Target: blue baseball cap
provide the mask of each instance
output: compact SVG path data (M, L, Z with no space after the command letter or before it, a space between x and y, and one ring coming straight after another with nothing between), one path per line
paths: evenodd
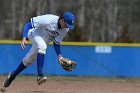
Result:
M74 29L74 25L75 17L71 12L65 12L63 15L66 25L69 29L73 30Z

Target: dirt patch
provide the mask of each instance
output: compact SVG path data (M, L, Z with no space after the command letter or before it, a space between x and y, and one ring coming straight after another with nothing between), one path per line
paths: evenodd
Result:
M12 83L6 90L7 93L9 92L10 93L35 93L33 92L40 93L140 93L140 80L136 80L132 82L131 80L129 81L125 79L115 79L101 78L97 78L73 77L65 77L53 76L49 76L47 82L41 85L37 85L36 78L36 76L20 76L16 78ZM6 77L7 76L1 76L0 79L0 87L2 87L2 83Z

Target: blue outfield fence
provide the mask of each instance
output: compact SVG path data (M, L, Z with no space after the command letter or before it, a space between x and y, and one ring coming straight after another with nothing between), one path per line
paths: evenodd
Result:
M62 44L61 49L62 53L64 57L69 58L76 61L77 62L77 66L75 70L71 72L67 72L62 69L57 60L57 56L56 55L52 44L48 45L47 52L45 56L44 69L44 73L48 75L65 75L84 76L89 76L118 77L140 77L140 61L139 63L140 57L140 49L139 44L123 44L103 43L80 43L76 42L71 44L72 43L67 42ZM20 47L20 43L18 43L15 41L8 43L1 41L0 47L1 51L0 55L0 74L8 74L10 71L15 70L22 60L22 59L30 49L32 45L28 44L26 46L26 50L22 51ZM37 73L36 60L33 65L24 70L21 74L35 74Z

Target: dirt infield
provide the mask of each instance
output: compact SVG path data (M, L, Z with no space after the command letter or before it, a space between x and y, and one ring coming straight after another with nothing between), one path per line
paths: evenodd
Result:
M37 85L36 80L36 76L20 76L16 78L9 88L7 88L5 93L140 93L140 79L125 79L107 78L102 78L84 77L68 77L52 76L48 76L48 80L42 85ZM2 83L6 77L7 76L0 76L0 87L2 87Z

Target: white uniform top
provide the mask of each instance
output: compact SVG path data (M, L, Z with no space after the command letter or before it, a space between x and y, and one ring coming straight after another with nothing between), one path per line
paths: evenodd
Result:
M47 15L43 15L31 18L31 23L33 28L37 30L34 30L43 37L46 38L50 37L49 38L50 41L54 41L56 43L60 43L63 39L65 35L66 35L69 30L69 28L66 28L58 29L58 21L59 17L55 15L49 14L45 14Z

